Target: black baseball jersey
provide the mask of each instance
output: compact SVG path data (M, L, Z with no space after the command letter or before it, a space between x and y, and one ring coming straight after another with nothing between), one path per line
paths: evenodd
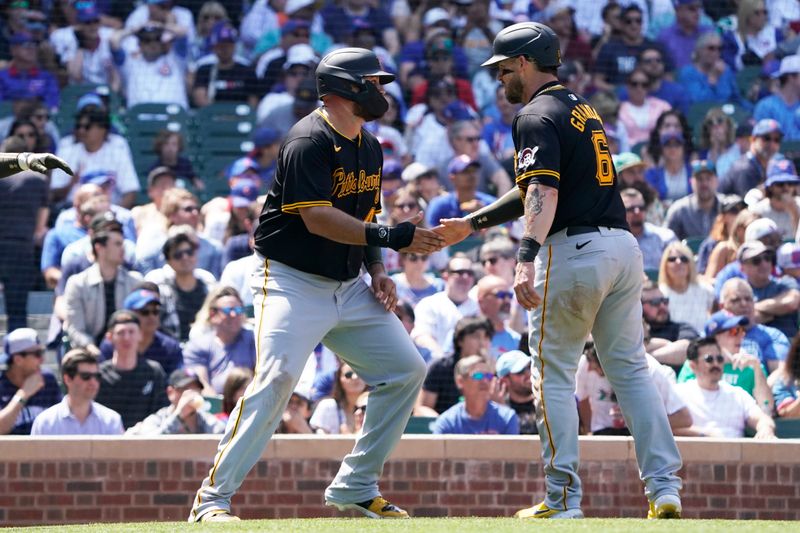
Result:
M360 220L369 221L380 211L382 166L383 158L379 142L373 135L363 129L357 139L351 139L338 132L318 109L296 123L289 132L280 150L274 180L268 194L255 235L255 248L260 254L302 271L338 280L347 280L357 276L364 257L364 247L341 244L311 233L307 229L300 215L300 208L316 206L332 206Z
M515 148L515 166L516 182L524 199L529 183L537 183L559 189L558 203L550 235L570 226L603 226L628 229L624 207L618 189L618 182L601 119L587 101L556 82L544 85L518 113L512 125L512 132Z

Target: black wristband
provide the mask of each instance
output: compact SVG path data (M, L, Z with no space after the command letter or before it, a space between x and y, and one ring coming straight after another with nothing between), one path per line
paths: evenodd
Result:
M537 255L542 245L530 237L523 237L521 240L517 258L519 263L528 262L533 262Z
M395 226L391 226L372 223L365 224L365 234L366 244L370 246L387 247L395 250L399 250L408 246L411 244L416 228L411 222L403 222Z

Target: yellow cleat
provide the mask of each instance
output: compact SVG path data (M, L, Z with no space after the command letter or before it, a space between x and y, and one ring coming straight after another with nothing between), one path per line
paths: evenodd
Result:
M682 508L680 499L677 495L666 494L657 498L649 503L648 519L677 519L681 518Z
M339 511L351 510L355 510L360 512L369 518L378 519L408 519L409 515L406 511L389 502L382 497L380 496L368 501L360 503L340 504L330 502L326 502L326 505L336 507Z
M240 518L232 514L228 511L224 510L212 510L202 515L199 521L202 522L223 522L240 521Z
M523 519L527 519L531 518L536 519L581 519L585 517L579 508L568 509L564 511L555 510L548 507L543 502L532 507L523 509L515 513L514 517Z

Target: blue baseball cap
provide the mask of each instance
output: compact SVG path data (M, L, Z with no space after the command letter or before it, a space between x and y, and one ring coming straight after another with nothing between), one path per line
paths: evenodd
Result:
M98 94L92 92L85 94L78 99L76 106L76 111L79 112L84 108L89 105L94 105L101 108L105 109L105 104L102 99Z
M129 294L125 299L123 303L123 308L129 310L141 310L149 304L152 303L156 303L160 304L160 295L156 292L145 289L137 289Z
M290 34L294 32L299 29L310 29L310 22L300 19L289 19L281 28L281 34L284 35Z
M108 170L95 170L82 175L80 178L80 183L83 184L91 183L102 187L107 184L116 182L116 172Z
M235 43L238 39L238 32L228 21L220 21L214 25L209 36L209 45L214 46L220 43L225 42Z
M79 22L84 24L101 20L100 19L100 13L97 9L94 2L82 2L77 8L77 18Z
M275 128L267 127L257 128L253 133L252 138L253 144L257 147L262 147L274 144L280 140L281 136L281 132Z
M459 173L465 171L468 167L473 166L480 167L480 162L471 158L471 157L465 154L461 154L453 158L448 165L447 169L449 174L454 174Z
M233 207L240 208L247 207L258 198L258 188L256 183L254 180L246 178L240 178L233 181L231 187L230 200Z
M705 334L708 338L738 326L745 326L749 324L749 320L748 317L739 315L732 315L724 311L719 311L711 315L711 316L705 325Z
M770 160L767 166L766 174L768 178L774 176L785 174L790 174L797 175L796 168L792 160L778 154Z
M773 133L779 133L783 136L783 132L780 123L773 119L765 119L759 120L753 128L752 135L756 137L764 136Z
M395 179L400 180L402 174L403 168L401 163L397 160L393 158L387 158L383 164L382 171L382 175L384 179Z
M452 102L446 106L442 113L444 118L449 121L454 122L466 120L473 120L478 118L476 113L467 104L457 99L456 101Z
M531 366L531 358L523 352L519 350L511 350L504 353L497 359L496 366L496 375L501 378L511 374L516 374Z

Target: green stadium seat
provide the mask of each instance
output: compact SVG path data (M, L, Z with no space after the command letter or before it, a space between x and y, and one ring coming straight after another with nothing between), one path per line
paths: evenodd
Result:
M692 237L688 237L682 241L684 245L686 245L696 256L698 252L701 245L705 238L704 236L696 236Z
M482 238L471 235L462 241L458 243L452 245L448 247L448 252L450 256L454 255L456 253L460 252L464 253L468 253L480 247L484 242Z
M746 66L736 73L736 82L739 92L742 97L746 98L752 86L758 79L762 69L760 66Z
M728 115L738 124L744 121L751 116L751 112L745 108L738 104L730 103L721 103L717 101L701 101L691 105L687 114L687 120L689 124L695 132L699 132L703 120L707 112L711 109L717 107L721 108L724 113Z
M135 137L147 137L154 138L157 133L164 129L179 132L184 132L188 129L189 115L181 106L174 104L145 103L134 106L128 110L125 116L125 121L128 131L128 138Z
M648 279L656 283L658 282L658 277L659 273L658 269L645 269L645 274L647 275Z
M422 417L412 416L409 420L404 432L407 434L432 434L432 425L436 418L437 417Z
M193 122L193 127L198 138L210 135L220 137L249 138L255 124L255 112L248 104L224 103L215 103L197 110Z
M779 438L789 438L796 439L800 438L800 419L794 418L795 419L779 418L775 418L776 430L776 436Z

